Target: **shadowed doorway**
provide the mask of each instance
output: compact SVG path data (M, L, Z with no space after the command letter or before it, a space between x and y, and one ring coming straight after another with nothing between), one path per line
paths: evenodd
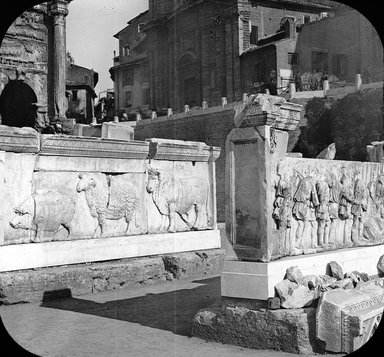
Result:
M0 112L2 119L2 124L5 125L17 127L34 127L35 123L35 111L32 104L37 102L37 98L32 88L27 84L19 80L10 80L2 92L0 98Z

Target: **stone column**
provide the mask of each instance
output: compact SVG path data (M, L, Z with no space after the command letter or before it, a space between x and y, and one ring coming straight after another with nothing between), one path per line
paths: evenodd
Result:
M52 64L51 68L52 72L50 75L52 80L52 91L53 91L49 105L50 119L51 123L63 122L66 118L65 113L65 104L66 96L65 98L66 82L66 37L65 18L68 14L68 5L71 0L57 0L49 3L48 13L52 26L52 39L53 43L51 56Z

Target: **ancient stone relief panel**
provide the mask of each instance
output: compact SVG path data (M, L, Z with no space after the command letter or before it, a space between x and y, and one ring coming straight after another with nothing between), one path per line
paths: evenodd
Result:
M2 227L4 239L4 244L26 243L31 241L33 234L31 230L14 229L10 226L9 222L13 220L15 213L14 208L18 207L31 195L32 189L32 180L33 170L35 163L35 156L26 154L22 155L14 153L6 152L3 164L2 187L0 195L2 210Z
M144 194L144 174L118 174L110 175L102 173L62 172L35 172L33 176L31 194L21 200L14 208L13 216L9 220L9 226L7 230L7 236L17 233L29 237L27 241L36 242L104 237L118 236L147 233L144 204L143 200Z
M148 204L148 221L150 233L161 232L174 232L181 231L210 229L212 222L212 196L207 167L207 163L177 162L154 161L154 159L148 167L146 188L149 199Z
M348 247L380 244L384 242L384 173L380 171L380 165L372 163L286 158L280 162L277 168L274 183L271 187L273 200L272 207L272 217L275 223L274 232L275 239L274 250L274 255L291 255L329 250Z

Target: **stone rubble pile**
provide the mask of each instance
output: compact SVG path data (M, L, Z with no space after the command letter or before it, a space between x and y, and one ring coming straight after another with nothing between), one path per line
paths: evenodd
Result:
M362 285L370 280L370 277L364 272L353 271L344 273L342 268L335 260L328 263L329 270L329 274L321 275L303 275L298 266L291 266L286 271L285 279L279 283L275 285L276 297L270 298L269 309L278 309L278 298L280 301L280 307L287 309L303 308L317 303L319 298L327 291L335 289L359 289ZM378 268L380 270L379 265L384 270L384 255L379 259Z

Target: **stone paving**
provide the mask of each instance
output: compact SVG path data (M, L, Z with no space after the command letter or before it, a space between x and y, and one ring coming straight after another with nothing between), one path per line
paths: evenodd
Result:
M216 276L195 280L179 280L161 284L141 286L133 289L124 289L57 300L52 300L39 303L20 304L0 307L0 316L8 332L18 344L27 350L40 356L106 356L110 357L121 356L168 356L222 356L292 357L296 355L288 353L272 351L258 351L206 341L190 336L192 318L199 309L207 306L220 297L220 278Z

